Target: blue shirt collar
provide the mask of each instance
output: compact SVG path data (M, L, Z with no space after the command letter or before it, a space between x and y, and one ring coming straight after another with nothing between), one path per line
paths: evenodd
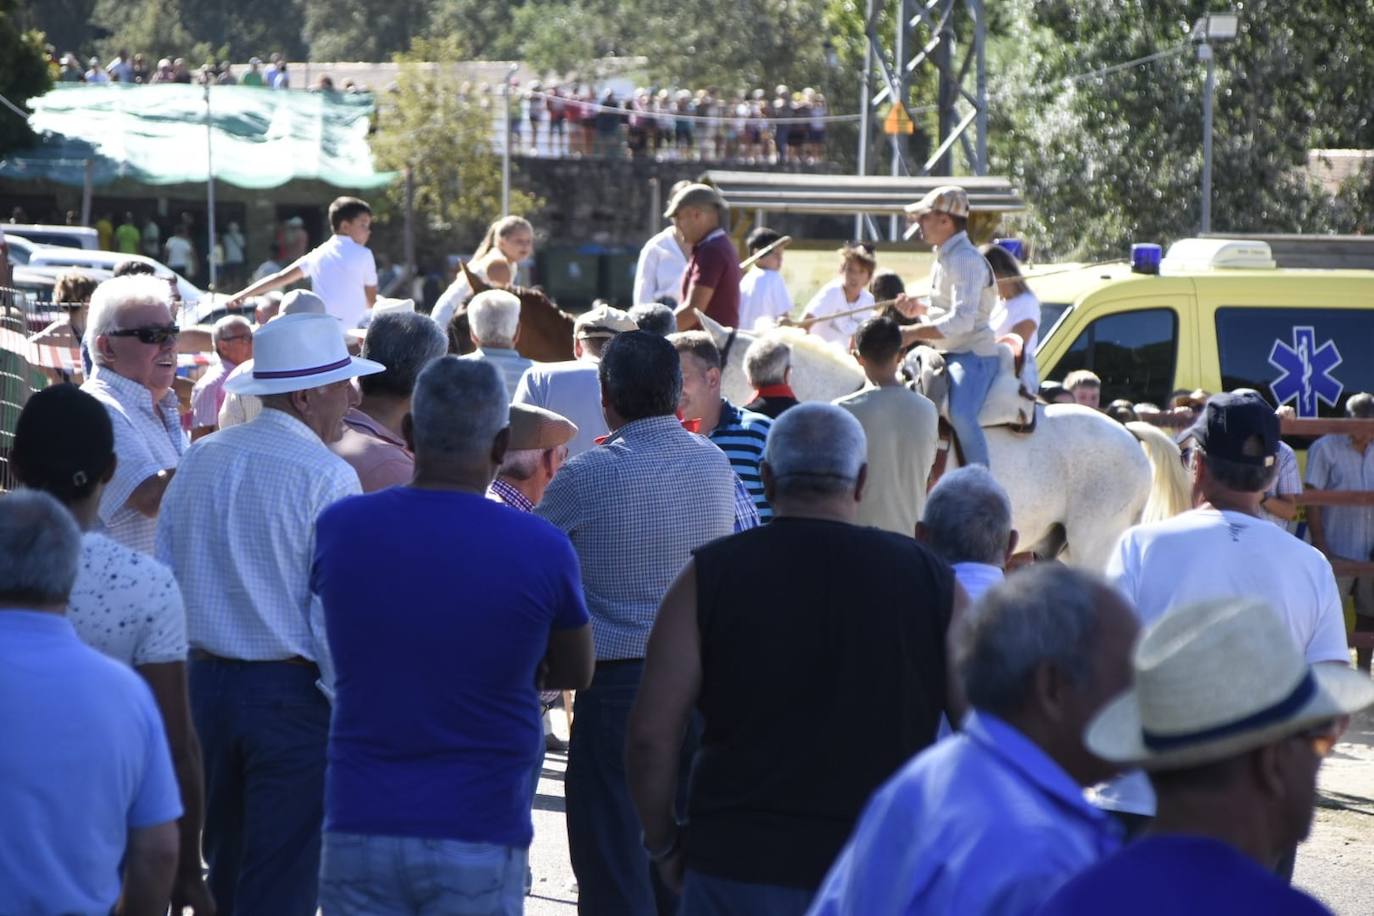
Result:
M1036 744L1012 725L985 710L975 709L970 711L964 722L962 731L969 739L1003 762L1045 793L1059 800L1082 815L1096 821L1106 821L1109 816L1086 801L1083 790L1066 771Z

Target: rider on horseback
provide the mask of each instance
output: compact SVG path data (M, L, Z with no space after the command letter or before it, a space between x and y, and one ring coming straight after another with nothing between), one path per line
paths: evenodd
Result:
M908 317L927 316L922 322L902 328L903 346L922 342L944 353L950 384L948 403L949 420L957 435L967 463L989 465L987 442L979 422L979 413L1001 366L990 318L997 299L997 287L988 262L969 239L966 230L970 206L964 188L941 185L907 208L908 218L914 220L923 238L936 249L929 304L903 294L896 299L896 308Z

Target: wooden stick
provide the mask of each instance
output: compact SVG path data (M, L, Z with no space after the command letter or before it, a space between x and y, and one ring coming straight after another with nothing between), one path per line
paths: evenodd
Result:
M740 270L745 271L752 267L756 262L769 255L776 249L791 242L792 238L789 236L782 236L782 237L755 253L745 260L740 263Z
M896 305L897 299L878 301L871 306L866 306L818 317L793 321L788 319L788 324L778 323L782 326L800 327L805 329L817 323L835 320L871 311L875 312L887 307Z

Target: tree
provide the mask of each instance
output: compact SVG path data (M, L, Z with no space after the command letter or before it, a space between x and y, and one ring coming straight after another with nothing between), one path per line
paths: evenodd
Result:
M1209 10L1207 4L1182 0L1013 0L1008 11L1009 33L993 83L993 171L1009 173L1032 207L1024 228L1042 256L1076 259L1123 256L1132 241L1168 242L1197 232L1200 204L1202 66L1188 37L1195 18ZM1213 231L1317 232L1351 228L1351 208L1336 207L1304 172L1307 148L1315 144L1368 146L1373 138L1367 94L1374 68L1364 50L1374 38L1374 23L1336 3L1296 4L1254 0L1245 6L1237 39L1216 46ZM1066 85L1064 78L1171 49L1177 51L1152 62Z
M432 3L425 0L307 0L304 4L304 33L309 46L311 59L317 61L382 61L409 48L413 39L422 34L428 23L428 14Z
M43 36L35 31L20 31L16 22L19 5L15 0L0 0L0 94L16 105L22 106L31 98L42 95L51 88L51 77L44 52ZM30 146L36 139L26 120L11 110L0 110L0 155L14 149Z
M379 128L371 143L378 168L400 171L410 168L413 177L415 213L424 217L417 229L417 250L424 256L441 255L480 237L488 224L500 216L501 176L499 163L490 146L492 113L476 100L461 93L451 76L455 50L452 42L418 40L410 53L396 58L404 65L379 117ZM379 217L395 226L404 210L404 183L399 181L387 188ZM529 194L512 189L511 210L515 213L530 213L542 204Z
M97 43L103 54L111 56L121 49L150 56L154 62L161 57L183 57L193 66L212 58L243 62L253 55L265 56L276 50L295 60L305 55L307 49L302 39L302 4L314 4L320 0L238 0L230 5L218 0L96 0L92 21L107 37Z

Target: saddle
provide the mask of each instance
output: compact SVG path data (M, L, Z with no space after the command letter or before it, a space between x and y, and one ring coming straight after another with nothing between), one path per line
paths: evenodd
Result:
M1011 349L1005 345L998 344L999 370L979 414L979 425L985 428L1003 426L1016 433L1031 433L1036 425L1036 397L1025 389ZM902 372L908 380L908 387L930 399L939 410L941 418L947 422L950 384L945 357L938 351L928 346L919 346L912 349L903 361Z

